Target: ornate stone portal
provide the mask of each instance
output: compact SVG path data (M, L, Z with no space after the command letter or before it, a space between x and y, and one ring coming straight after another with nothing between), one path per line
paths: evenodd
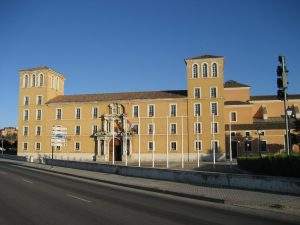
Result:
M108 105L109 113L101 116L101 128L96 132L92 135L95 139L97 146L95 153L95 158L96 160L108 162L109 161L114 163L116 161L125 161L127 156L130 159L132 150L132 133L130 125L128 122L127 116L124 111L124 106L118 103L113 103Z

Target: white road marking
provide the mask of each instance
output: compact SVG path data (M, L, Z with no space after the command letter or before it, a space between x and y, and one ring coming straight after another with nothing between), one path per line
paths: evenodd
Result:
M86 202L90 203L92 201L84 199L73 195L67 194L67 196L72 198Z
M23 179L24 182L31 183L32 185L33 182L29 180Z

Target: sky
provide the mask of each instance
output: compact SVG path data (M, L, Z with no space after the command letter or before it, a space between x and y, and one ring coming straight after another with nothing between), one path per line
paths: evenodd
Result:
M289 93L300 93L300 0L250 0L246 1L238 0L115 0L106 1L98 0L68 0L34 1L0 0L0 90L0 127L17 126L18 94L18 69L46 65L66 75L65 94L73 94L153 90L186 89L186 75L184 58L205 54L221 55L225 57L225 80L234 80L251 85L252 95L276 94L276 74L277 58L280 53L286 56L289 72Z

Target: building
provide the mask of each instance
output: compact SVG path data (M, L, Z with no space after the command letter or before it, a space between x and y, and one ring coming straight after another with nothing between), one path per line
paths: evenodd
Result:
M48 67L41 67L19 70L20 81L19 110L19 127L21 131L18 137L18 155L31 156L35 158L51 155L53 149L54 158L64 159L110 161L153 161L162 161L201 160L212 159L214 151L218 160L224 159L229 150L228 140L230 129L232 136L231 141L234 157L244 151L255 151L255 142L259 130L260 149L264 151L272 151L273 145L283 150L284 140L284 127L282 123L283 107L281 101L277 100L275 96L251 96L249 86L234 81L224 82L224 60L222 56L204 55L185 59L187 75L187 90L177 90L115 93L72 95L64 95L64 87L65 77L60 73ZM67 129L66 143L59 146L51 146L52 127L61 127ZM288 104L293 108L295 117L299 118L300 95L292 95Z

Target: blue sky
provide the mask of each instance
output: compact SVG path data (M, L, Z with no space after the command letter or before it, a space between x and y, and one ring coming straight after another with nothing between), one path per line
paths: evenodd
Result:
M289 72L289 93L300 93L300 1L261 0L257 1L227 0L206 1L198 0L153 0L71 1L31 1L1 0L0 5L0 65L1 91L0 126L17 126L18 82L18 69L44 65L52 67L66 75L65 93L70 94L171 89L186 89L186 83L184 58L202 54L224 55L225 59L225 80L233 79L252 85L252 94L276 94L276 67L278 54L283 54L287 57Z

